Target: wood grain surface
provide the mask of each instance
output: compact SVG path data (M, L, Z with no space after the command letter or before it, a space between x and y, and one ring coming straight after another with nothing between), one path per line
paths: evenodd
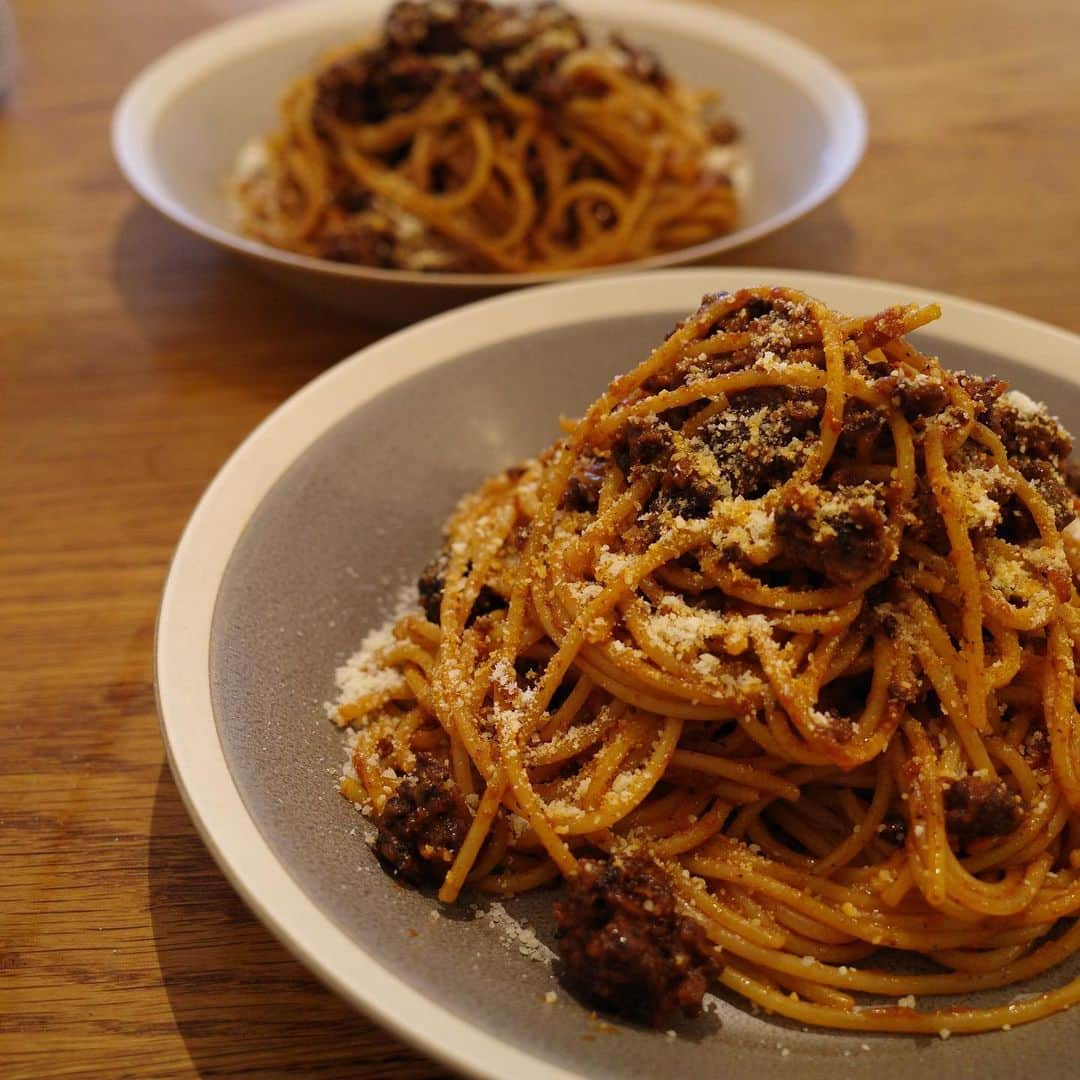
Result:
M186 35L253 4L247 0L30 0L14 4L22 54L19 83L0 114L0 788L0 1075L437 1077L442 1071L355 1013L316 983L250 915L218 871L187 818L164 758L156 724L151 675L152 624L170 553L201 490L244 435L292 391L379 332L290 296L141 206L112 163L107 136L110 111L122 87L150 59ZM1074 0L868 4L855 0L734 0L728 5L794 34L825 53L854 80L867 101L872 135L866 161L841 195L801 222L726 261L862 273L956 292L1080 330L1080 241L1079 7Z

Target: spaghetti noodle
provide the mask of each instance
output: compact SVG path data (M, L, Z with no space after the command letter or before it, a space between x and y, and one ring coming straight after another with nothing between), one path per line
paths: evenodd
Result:
M366 653L360 676L333 715L353 729L353 766L342 791L380 821L377 851L397 874L438 885L440 900L452 904L464 888L508 896L565 878L570 897L557 908L564 958L590 1000L659 1024L671 1007L695 1008L710 977L765 1009L802 1023L856 1030L962 1033L1026 1023L1080 1000L1080 981L1003 1005L919 1008L915 998L1007 987L1047 971L1080 949L1080 748L1075 661L1080 625L1077 502L1064 479L1070 439L1049 414L999 380L949 372L904 337L938 317L937 307L895 306L869 318L847 317L792 289L763 287L710 297L635 369L619 377L541 457L489 480L462 502L448 524L445 554L420 582L426 613L402 617L388 640ZM897 972L874 958L889 949L923 965ZM678 958L677 971L656 973L665 956Z
M241 226L250 235L280 248L339 261L407 270L497 272L567 271L631 260L694 245L732 230L737 210L729 170L736 130L716 110L714 93L692 91L668 74L651 54L614 37L603 47L590 42L577 19L555 3L497 7L480 0L407 0L392 7L377 40L341 48L291 84L282 99L280 128L242 153L232 185Z

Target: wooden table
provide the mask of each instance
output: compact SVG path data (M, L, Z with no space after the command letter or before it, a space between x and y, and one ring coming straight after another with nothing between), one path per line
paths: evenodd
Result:
M201 490L244 435L282 400L331 363L378 336L374 328L326 313L274 287L140 205L116 171L107 142L108 115L123 85L150 59L184 36L252 3L224 0L145 3L138 0L29 0L16 6L23 60L19 88L0 118L0 655L0 709L0 1073L8 1077L214 1075L424 1077L442 1072L358 1015L315 982L249 914L218 871L187 818L164 758L155 717L150 660L155 610L171 550ZM956 292L1080 330L1079 68L1080 8L1073 0L971 3L912 0L903 4L735 0L727 6L758 16L819 48L854 79L868 104L872 135L867 160L842 194L800 223L739 253L733 261L880 276Z

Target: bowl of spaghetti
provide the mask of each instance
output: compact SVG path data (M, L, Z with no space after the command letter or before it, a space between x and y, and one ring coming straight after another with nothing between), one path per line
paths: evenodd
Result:
M831 1077L840 1062L856 1076L905 1077L918 1065L1031 1075L1078 1048L1070 1007L1080 994L1076 671L1078 542L1066 427L1080 423L1075 336L980 305L911 288L814 274L753 270L684 270L570 283L485 302L400 333L336 367L288 403L239 450L204 497L178 550L161 609L156 675L169 754L194 816L242 895L329 984L428 1051L479 1075L646 1075L668 1070L758 1077L797 1052L801 1076Z
M806 213L838 188L855 167L865 144L864 111L851 85L822 58L778 32L731 14L681 5L605 0L511 5L481 0L329 0L248 15L179 45L136 78L117 108L112 135L118 161L135 188L165 215L324 300L384 320L404 322L480 295L561 276L700 261L764 235Z

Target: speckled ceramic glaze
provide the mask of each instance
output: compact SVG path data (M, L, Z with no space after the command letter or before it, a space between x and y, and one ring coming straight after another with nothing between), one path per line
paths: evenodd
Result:
M755 1015L738 999L722 996L702 1019L680 1024L676 1038L626 1025L605 1032L563 991L550 967L521 955L481 910L438 914L434 900L396 886L378 867L360 834L360 819L334 788L343 755L340 733L327 721L321 704L333 694L333 669L385 615L438 545L442 521L460 496L488 474L540 450L555 437L557 416L579 412L614 374L635 365L706 289L761 283L764 271L682 272L590 284L598 303L589 305L569 287L521 295L443 318L441 327L419 328L340 365L263 426L215 481L181 545L163 604L158 676L166 731L178 776L210 845L258 912L328 981L430 1051L483 1075L833 1077L839 1067L856 1077L903 1078L927 1068L958 1077L1067 1076L1080 1050L1080 1013L1064 1014L1015 1031L952 1039L867 1036L804 1030L785 1021ZM1066 424L1080 430L1080 403L1074 381L1046 370L1025 369L1017 344L1003 331L996 351L950 339L948 301L942 335L919 334L920 344L952 366L999 374L1054 407ZM771 279L800 284L847 310L869 310L888 300L922 299L913 289L862 293L826 277L769 272ZM1043 351L1028 358L1051 369L1070 353L1080 367L1078 339L1014 319L1022 348ZM550 943L550 892L505 905ZM178 661L183 636L207 668L189 671L191 692L178 701ZM402 378L394 372L419 350L438 351L440 362ZM339 949L319 956L304 936L316 921ZM386 385L349 409L349 368L360 385L381 381ZM199 556L200 536L230 512L234 522ZM201 615L183 610L191 597L169 597L186 586L208 598ZM457 349L470 327L496 341ZM216 731L220 746L200 744L192 727L200 725ZM1024 991L1055 985L1076 972L1060 970ZM418 1001L439 1008L447 1024L434 1025ZM194 706L205 691L213 716L201 718ZM276 446L278 461L253 462L263 448ZM596 319L574 316L592 306L605 309Z

